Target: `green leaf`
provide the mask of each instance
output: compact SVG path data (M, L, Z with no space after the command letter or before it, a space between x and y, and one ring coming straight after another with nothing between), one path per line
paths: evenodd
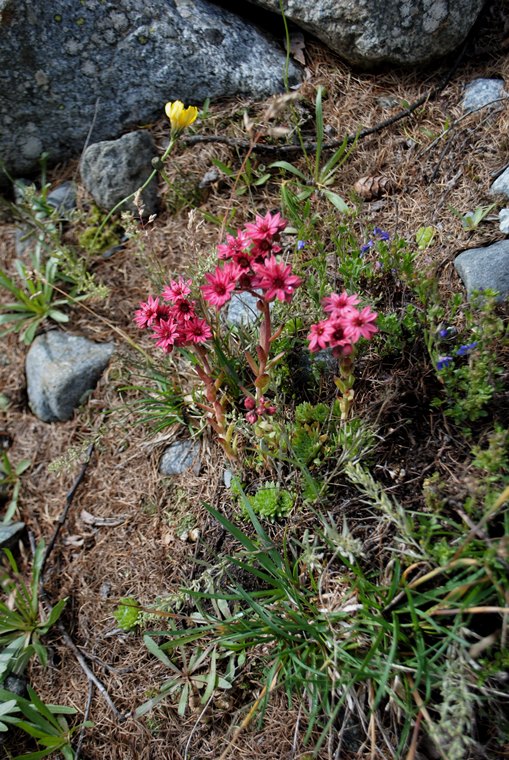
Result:
M25 345L28 345L32 343L35 337L38 328L43 318L34 320L21 334L20 338Z
M341 197L337 194L329 190L325 189L322 191L325 196L340 212L345 213L349 213L349 207Z
M286 161L277 161L270 164L268 168L280 168L291 173L306 182L309 181L305 174L296 167Z
M43 667L47 667L48 661L48 656L46 648L39 642L33 641L32 646L40 662Z
M190 688L188 683L184 683L178 705L177 712L179 716L183 717L188 703L189 692Z
M148 634L145 634L143 637L144 642L149 652L159 659L163 664L170 668L174 670L176 669L173 664L162 650Z
M346 135L338 149L333 154L329 160L325 163L320 172L320 182L325 183L335 171L340 166L347 160L353 151L357 141L357 137L353 142L351 147L348 151L348 135Z
M65 323L69 321L69 316L59 310L55 309L50 309L48 312L48 317L59 323Z
M50 748L14 757L13 760L39 760L46 757L55 752L55 748L51 747Z
M210 663L210 668L209 672L207 676L207 685L204 693L201 699L201 704L206 704L213 694L216 686L216 671L217 653L215 649L212 652Z
M435 229L431 226L425 227L419 227L417 231L415 236L417 245L420 250L425 250L431 243L434 237L435 233Z
M255 186L261 186L263 185L271 178L271 174L267 173L258 178L253 184Z
M236 176L236 172L233 169L217 159L213 158L212 163L222 172L227 176L231 178Z

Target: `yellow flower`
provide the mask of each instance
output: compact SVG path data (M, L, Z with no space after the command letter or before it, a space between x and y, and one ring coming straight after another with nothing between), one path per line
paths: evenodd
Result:
M187 127L195 121L198 115L198 108L191 106L185 108L183 103L178 100L176 101L166 103L165 112L170 121L172 129L176 131L179 131Z

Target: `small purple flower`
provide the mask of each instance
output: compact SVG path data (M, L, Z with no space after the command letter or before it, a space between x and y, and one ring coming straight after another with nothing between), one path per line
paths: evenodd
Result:
M368 252L373 245L373 240L368 240L368 242L360 247L360 251L361 255L362 255Z
M383 269L383 263L380 261L376 261L374 264L374 269L377 271Z
M440 371L450 366L453 362L453 357L449 356L441 356L437 359L436 366L437 371Z
M438 332L439 337L443 339L448 339L455 336L457 331L455 327L445 327L447 328L440 329Z
M389 241L390 239L390 234L386 231L385 231L378 227L373 228L373 234L378 237L381 241Z
M301 250L306 246L307 242L307 241L302 240L298 240L297 243L297 249L299 250Z
M477 341L471 342L473 343L461 345L456 351L456 355L459 356L463 356L467 354L478 345Z

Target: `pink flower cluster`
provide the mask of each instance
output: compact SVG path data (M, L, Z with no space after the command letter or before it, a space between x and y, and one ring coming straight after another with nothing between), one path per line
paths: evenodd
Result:
M225 243L218 246L218 258L226 262L221 266L217 266L214 271L205 274L206 284L200 286L204 299L218 310L230 300L233 292L250 291L267 303L277 299L284 302L291 302L295 289L302 284L302 279L292 273L291 267L275 258L282 251L278 243L280 232L285 229L287 223L278 212L273 215L268 213L263 217L257 216L254 223L248 223L236 236L228 235ZM134 321L142 329L151 328L157 346L168 353L175 347L197 345L205 342L212 337L212 331L207 321L196 314L197 302L189 297L192 281L181 278L172 280L159 297L149 296L147 302L141 303L135 314Z
M196 315L196 301L190 298L192 280L185 280L180 276L178 281L172 280L169 285L164 288L161 296L155 298L149 296L147 302L141 303L139 308L135 313L134 321L140 329L152 328L154 337L157 346L167 353L171 352L174 346L189 346L204 343L213 336L207 321Z
M277 299L283 302L291 302L295 289L302 284L302 279L292 273L291 266L279 261L275 256L282 251L278 244L279 234L286 226L287 222L277 213L273 215L268 213L263 217L257 216L255 222L246 224L242 230L238 230L237 236L227 235L226 243L218 245L218 258L225 261L224 266L217 266L214 271L205 275L207 283L201 287L205 300L219 310L231 298L233 291L262 291L261 298L268 303Z
M360 310L354 307L359 303L359 298L356 294L350 295L345 290L340 294L334 293L324 299L322 303L325 312L329 314L328 318L311 326L308 336L309 350L313 352L332 347L334 357L345 357L351 355L354 349L354 344L362 337L369 340L378 330L374 323L377 317L377 313L371 311L369 307L365 307Z

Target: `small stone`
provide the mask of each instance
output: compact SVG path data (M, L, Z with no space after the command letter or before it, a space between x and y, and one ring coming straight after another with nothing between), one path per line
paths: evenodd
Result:
M401 100L394 96L389 95L385 95L377 98L377 104L382 108L388 110L393 109L401 105Z
M111 591L111 584L107 582L103 582L100 587L99 594L102 599L108 599L110 595Z
M258 298L247 292L234 293L229 303L227 314L227 321L230 325L241 326L248 326L255 323L260 316L260 312L257 307Z
M153 139L147 131L135 131L127 134L116 140L99 142L91 145L84 152L80 166L83 183L99 207L108 211L112 210L118 203L138 190L145 182L153 171L152 159L158 154ZM158 206L157 184L154 178L142 192L141 200L144 207L143 216L147 217L157 212ZM120 210L129 210L138 216L138 210L131 199Z
M63 421L71 419L75 408L82 402L85 394L93 389L114 352L114 343L99 344L82 337L55 330L37 337L29 349L26 360L27 391L30 408L37 417L46 422Z
M16 522L14 523L0 523L0 550L7 548L12 548L21 537L25 529L25 523L21 522Z
M463 110L468 113L475 111L488 105L504 97L509 97L504 88L504 81L501 79L496 79L478 78L466 85L464 97L462 103ZM498 102L496 105L501 106Z
M218 181L221 177L221 173L218 169L214 167L214 168L208 170L203 176L198 185L199 189L203 189L207 188L211 185Z
M505 208L500 210L499 215L499 227L502 233L509 234L509 208Z
M167 448L162 456L159 467L159 471L162 475L169 476L173 476L180 475L191 469L194 474L198 475L201 469L200 452L200 447L199 443L188 439L177 441Z
M502 195L509 198L509 166L492 184L489 190L490 195Z
M509 295L509 240L503 240L483 248L475 248L463 252L456 257L454 265L466 288L469 299L473 292L490 289L499 292L497 300L502 301Z
M47 204L57 210L61 216L65 216L65 212L73 210L76 206L76 186L74 182L70 181L66 181L50 192L47 197Z

